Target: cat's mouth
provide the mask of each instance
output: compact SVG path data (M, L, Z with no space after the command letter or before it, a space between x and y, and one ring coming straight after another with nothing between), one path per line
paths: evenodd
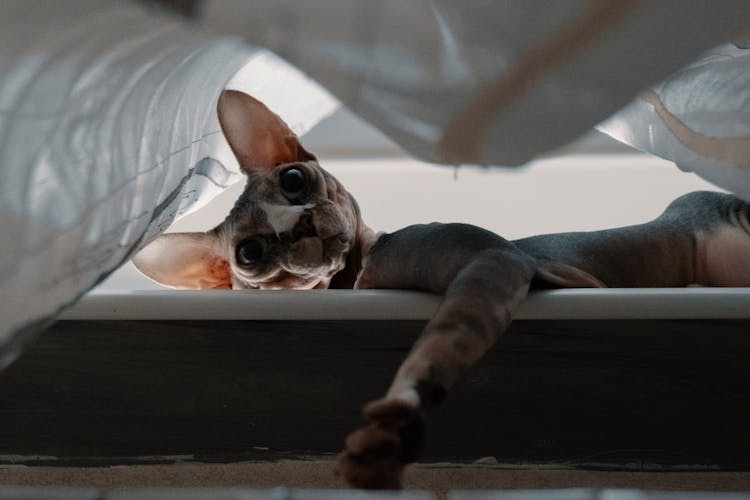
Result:
M344 257L351 247L352 235L348 234L345 223L339 219L334 217L317 215L311 210L305 210L300 216L294 227L289 231L278 236L284 248L284 253L286 258L282 258L282 264L288 264L293 267L318 267Z
M277 233L271 247L277 249L272 253L276 255L262 273L247 280L254 287L269 289L295 289L326 288L333 276L345 268L348 254L354 246L356 238L354 209L345 203L335 203L330 200L315 200L296 214L294 225L285 231Z
M285 255L280 262L281 267L286 271L301 275L311 274L316 275L328 275L339 270L345 262L347 252L350 250L350 239L345 233L339 233L323 239L317 236L305 237L295 240L288 248Z
M288 290L290 289L299 290L319 288L327 288L328 280L322 276L301 276L297 274L284 271L279 271L274 277L263 282L258 287L262 289L281 290Z
M299 289L326 288L332 277L346 266L346 260L352 244L352 237L344 231L322 238L308 226L283 234L279 236L283 249L279 258L271 269L267 269L262 275L247 279L247 284L253 288L272 289Z
M349 249L349 239L343 234L338 234L327 238L323 240L317 237L305 237L294 242L290 248L287 256L279 263L279 267L273 275L263 280L259 287L265 289L300 289L327 288L331 278L345 267L347 253Z
M354 236L344 216L344 210L332 203L325 203L304 211L288 235L286 258L282 258L282 267L291 272L304 272L304 268L327 268L326 271L333 270L338 271L351 247Z

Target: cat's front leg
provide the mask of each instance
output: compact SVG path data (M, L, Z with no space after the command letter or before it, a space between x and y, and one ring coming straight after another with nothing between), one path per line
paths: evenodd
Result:
M381 238L373 247L357 282L358 288L410 288L444 294L444 299L435 316L427 325L398 371L390 388L384 397L366 405L363 412L368 424L350 435L339 461L339 470L350 485L362 488L399 488L404 466L417 458L422 443L424 414L442 401L447 391L465 371L482 357L509 325L516 309L526 296L535 268L532 260L508 241L482 229L462 224L432 224L425 226L413 226Z

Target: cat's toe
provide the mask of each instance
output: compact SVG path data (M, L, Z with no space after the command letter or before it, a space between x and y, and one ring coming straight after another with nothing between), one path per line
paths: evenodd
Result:
M419 411L411 406L399 400L382 399L370 403L364 407L363 413L366 418L384 428L393 430L398 435L399 443L398 457L401 462L406 463L414 462L417 458L422 447L424 439L424 421Z
M351 486L358 488L375 489L400 489L402 472L405 465L415 460L422 445L424 430L423 419L416 409L399 400L383 399L368 404L363 411L364 416L370 421L369 425L350 434L346 441L346 448L339 458L339 471Z
M371 423L369 426L358 430L349 435L346 441L346 450L339 456L338 463L339 472L351 487L366 489L400 489L402 472L405 464L399 459L401 446L399 436L394 432Z

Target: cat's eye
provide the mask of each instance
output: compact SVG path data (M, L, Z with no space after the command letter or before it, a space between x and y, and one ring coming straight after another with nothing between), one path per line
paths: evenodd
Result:
M304 189L306 181L304 172L298 168L292 167L283 171L280 175L280 185L284 191L290 194L298 194Z
M262 259L264 252L263 243L257 239L246 239L237 244L236 249L236 261L241 265L247 266L257 264Z

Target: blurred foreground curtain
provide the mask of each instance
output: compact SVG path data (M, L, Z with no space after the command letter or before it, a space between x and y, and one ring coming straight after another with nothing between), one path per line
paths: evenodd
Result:
M133 253L167 228L174 219L205 203L227 186L243 178L220 131L215 107L220 93L228 82L266 102L301 134L338 105L315 83L265 50L245 44L241 39L203 32L179 19L134 3L111 0L1 0L0 5L0 298L0 366L10 361L33 333L128 259Z
M732 45L711 53L670 80L669 76L705 50L750 32L750 5L747 1L621 0L345 0L206 0L197 2L199 17L209 26L239 34L278 53L322 83L344 103L413 154L425 160L448 164L519 165L548 150L564 145L620 109L644 88L668 78L602 129L638 148L672 159L685 168L693 169L704 160L745 169L743 194L748 198L747 145L738 150L737 137L745 145L750 123L750 69L745 51ZM679 150L688 136L676 132L677 120L704 137L722 137L723 143L699 147L697 138L690 138L692 155ZM724 175L708 177L731 190L732 181ZM678 118L665 123L666 109ZM728 148L737 153L717 154L715 150Z

